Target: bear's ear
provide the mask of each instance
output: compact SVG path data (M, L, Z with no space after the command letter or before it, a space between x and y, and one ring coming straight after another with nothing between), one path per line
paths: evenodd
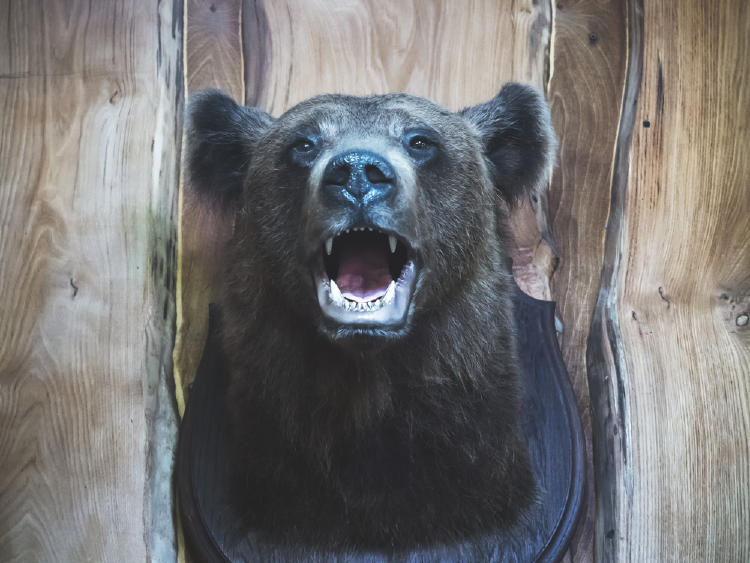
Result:
M192 189L223 205L234 203L240 198L256 142L274 119L262 110L239 105L220 90L205 90L192 96L186 111L186 169Z
M551 121L549 107L542 94L532 87L520 84L512 83L505 85L497 95L488 102L463 109L459 113L475 126L484 145L485 155L492 164L495 183L505 200L512 204L521 197L542 191L548 183L554 163L557 143Z

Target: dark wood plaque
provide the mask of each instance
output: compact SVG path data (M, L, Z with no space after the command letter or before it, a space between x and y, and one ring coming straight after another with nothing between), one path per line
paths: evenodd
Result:
M521 425L528 442L533 471L541 492L540 502L533 506L524 522L508 534L483 537L463 544L409 552L321 553L318 559L328 561L520 561L559 561L574 531L584 492L584 440L571 386L559 350L554 329L554 303L536 300L516 289L515 305L519 347L524 375ZM241 529L230 508L229 470L225 439L227 434L224 402L228 381L226 363L218 336L221 313L212 305L208 338L181 427L177 463L177 485L183 524L192 555L201 562L256 561L269 556L268 546L259 547L260 541L253 533ZM300 555L280 550L272 556L279 560L298 560Z

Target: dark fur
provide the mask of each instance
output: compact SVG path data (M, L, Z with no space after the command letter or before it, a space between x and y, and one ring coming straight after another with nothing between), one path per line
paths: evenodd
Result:
M217 91L200 94L189 106L188 165L192 186L225 202L236 201L236 232L229 249L224 302L224 344L231 366L232 390L227 400L236 431L232 439L237 475L237 513L270 541L324 549L399 548L454 542L509 528L533 498L534 488L525 446L518 437L518 375L511 305L512 281L507 265L505 218L498 198L510 201L545 186L556 146L545 101L532 88L508 84L492 101L454 114L422 99L404 95L359 98L329 95L312 98L275 120L257 110L242 108ZM299 133L333 128L340 133L389 135L389 131L416 123L434 128L440 139L438 158L423 167L415 165L417 197L410 205L379 210L379 220L400 225L420 250L422 274L406 326L393 333L358 337L345 342L322 321L309 270L310 257L320 250L324 234L345 218L318 206L307 184L308 172L288 163L288 147Z

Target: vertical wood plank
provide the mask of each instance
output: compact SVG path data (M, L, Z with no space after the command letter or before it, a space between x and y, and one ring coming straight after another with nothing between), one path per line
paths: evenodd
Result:
M260 47L245 50L247 104L259 106L276 115L308 97L322 92L367 95L390 92L406 92L432 99L454 110L492 98L504 82L512 80L527 82L544 88L550 20L549 7L540 2L517 0L502 2L481 1L470 4L444 0L407 3L394 1L349 0L332 4L323 0L246 1L243 20L246 45Z
M624 94L617 141L615 147L610 206L605 241L605 250L599 292L589 333L586 352L586 366L590 393L593 434L594 474L596 482L595 560L616 561L617 538L617 514L624 494L631 486L624 477L627 457L627 439L628 399L623 383L625 353L619 328L619 312L615 298L617 278L621 256L620 245L625 226L624 212L628 182L628 169L642 69L643 47L643 3L639 0L628 0L627 6L628 60Z
M169 391L174 314L174 224L181 89L181 21L178 4L56 2L2 2L0 8L0 168L0 546L0 561L112 561L174 558L170 479L175 422Z
M750 304L750 202L748 187L750 140L750 4L737 0L691 4L689 9L677 2L645 2L643 72L634 135L616 292L624 362L620 376L628 406L621 473L620 495L613 538L617 559L640 561L750 561L750 328L741 322Z
M242 29L242 0L186 0L186 58L187 72L185 76L188 94L207 88L220 88L237 101L242 102L244 95Z
M552 68L548 93L555 127L560 140L559 165L552 179L549 201L549 211L560 261L551 281L551 292L563 325L560 341L564 359L573 383L589 449L592 434L586 364L586 348L591 320L599 289L604 251L604 241L610 205L613 166L627 66L627 17L625 0L560 0L555 3L554 27L550 64ZM587 505L570 552L574 561L592 561L595 508L594 467L588 463ZM592 454L590 450L586 458L590 461Z
M214 278L219 271L222 249L232 232L232 218L198 200L187 185L180 193L179 258L177 300L177 336L174 355L177 397L179 410L183 412L188 389L198 365L207 333L208 305L213 300ZM242 10L241 0L186 0L186 27L185 46L186 70L185 77L187 94L208 88L221 88L240 103L244 97L242 34L241 30Z

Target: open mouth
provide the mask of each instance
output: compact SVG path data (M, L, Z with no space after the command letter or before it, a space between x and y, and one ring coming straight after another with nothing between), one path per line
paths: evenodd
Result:
M390 326L403 324L414 287L416 269L408 244L396 235L383 232L377 229L360 227L347 230L325 241L322 249L323 271L318 283L318 298L323 313L330 319L340 324Z

